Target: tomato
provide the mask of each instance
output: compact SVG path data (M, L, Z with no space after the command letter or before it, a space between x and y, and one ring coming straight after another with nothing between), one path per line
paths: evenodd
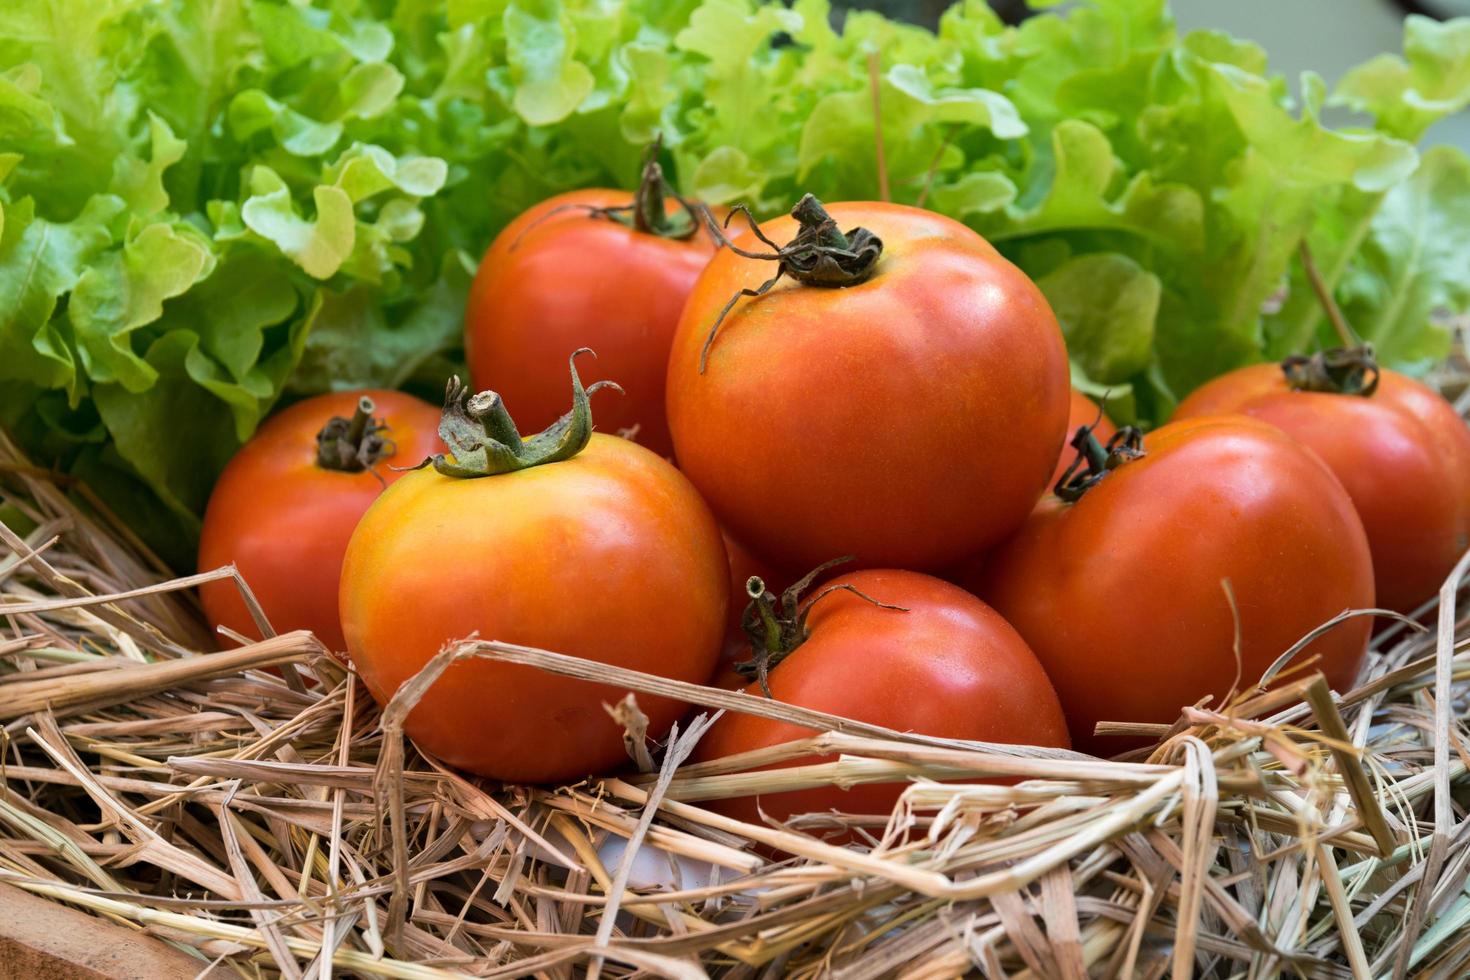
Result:
M1240 616L1239 691L1254 685L1277 657L1316 627L1347 609L1373 606L1373 570L1362 525L1343 487L1319 459L1274 427L1236 416L1202 418L1165 425L1146 437L1141 458L1124 459L1072 504L1047 496L1017 533L988 557L968 586L1015 626L1039 657L1057 687L1075 741L1090 751L1117 750L1120 741L1094 736L1099 720L1172 723L1186 704L1227 695L1237 675L1234 616L1222 582L1229 580ZM1360 616L1334 628L1297 657L1299 663L1316 654L1329 681L1340 690L1352 685L1366 649L1370 620Z
M1378 601L1384 607L1407 613L1434 595L1470 543L1470 430L1446 400L1428 387L1395 371L1382 370L1377 390L1370 396L1291 390L1280 367L1264 363L1235 371L1209 382L1185 399L1173 417L1190 418L1209 413L1239 412L1277 426L1321 456L1345 487L1366 529L1373 559Z
M501 472L475 447L508 421L502 405L478 396L460 409L446 408L446 425L461 433L484 421L476 437L449 440L455 455L402 478L367 512L348 546L339 604L350 657L369 690L383 704L447 643L471 636L527 645L696 683L704 683L714 670L725 626L729 571L717 524L691 484L665 460L628 440L590 432L583 393L565 440L531 437L509 471ZM408 715L405 730L421 749L455 766L503 781L555 782L607 771L626 761L620 730L603 708L622 699L626 691L502 663L474 659L451 666ZM653 736L661 735L687 706L639 694Z
M1020 636L994 610L956 586L917 572L869 569L837 577L804 603L806 637L769 672L770 693L776 700L890 728L952 738L1063 747L1070 743L1053 684ZM806 812L889 814L907 783L857 785L848 790L833 786L709 802L709 806L732 817L760 824L759 810L778 820ZM815 733L802 727L729 711L714 724L697 747L696 758L710 760L797 740ZM809 757L784 763L788 766L818 763L827 759ZM759 683L750 683L745 693L761 695ZM866 599L843 588L857 589Z
M588 188L552 197L520 215L497 236L482 260L471 287L466 314L466 354L474 386L497 390L520 420L536 429L550 424L566 409L561 364L569 350L587 345L598 351L597 376L618 379L627 394L599 408L599 428L610 433L637 426L635 440L663 456L673 453L664 412L665 374L671 340L687 295L715 248L703 228L682 239L639 229L588 209L625 208L637 199L628 191ZM674 200L655 204L676 219L676 231L688 226L689 219Z
M839 555L855 555L862 565L937 568L988 546L1019 523L1042 491L1058 455L1066 426L1069 374L1064 345L1055 318L1037 287L978 235L955 221L916 208L880 203L833 204L830 216L808 195L789 216L761 226L766 237L782 242L797 232L797 251L778 264L783 278L760 297L742 297L721 320L721 310L741 289L757 289L779 271L770 264L722 248L694 286L673 342L668 375L668 416L679 463L732 534L783 567L808 568ZM834 221L853 229L836 250ZM844 278L856 280L838 289L808 284L815 276L831 287ZM751 234L735 245L762 248Z
M1066 439L1047 488L1049 491L1063 475L1076 456L1076 451L1069 445L1082 426L1092 426L1095 436L1104 442L1118 431L1096 403L1076 389L1071 389Z
M391 467L415 464L443 447L437 435L439 411L417 398L394 391L371 390L328 393L298 402L268 419L226 466L210 497L204 518L197 564L201 571L235 563L276 631L310 629L332 651L345 649L337 608L338 580L348 540L359 519L386 486L403 475ZM318 433L333 419L351 419L364 396L375 406L370 414L383 425L370 468L354 471L328 468L319 461ZM209 622L256 639L261 637L233 581L216 581L201 586L201 600Z

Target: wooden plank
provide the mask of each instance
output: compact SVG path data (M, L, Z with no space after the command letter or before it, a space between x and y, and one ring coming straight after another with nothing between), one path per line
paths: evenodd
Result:
M30 977L51 980L194 980L208 965L207 961L197 959L158 939L92 915L28 893L13 886L0 884L0 977ZM211 970L207 977L224 976L224 972Z

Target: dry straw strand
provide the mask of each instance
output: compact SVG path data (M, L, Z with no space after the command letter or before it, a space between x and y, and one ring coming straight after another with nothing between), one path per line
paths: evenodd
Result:
M259 639L213 651L189 589L203 581L240 579L232 568L175 580L81 490L34 469L0 433L0 503L24 520L0 528L0 881L135 927L245 976L486 977L947 977L959 973L1035 977L1463 975L1470 960L1470 825L1464 809L1470 747L1461 723L1470 689L1470 622L1461 599L1469 554L1413 629L1399 624L1380 631L1356 688L1334 693L1293 648L1274 667L1276 686L1184 708L1174 725L1110 725L1109 730L1156 739L1154 748L1107 761L1079 753L928 738L490 639L454 642L382 711L310 634L277 634L258 616ZM401 733L415 701L454 660L479 656L646 696L674 696L706 710L756 713L811 729L800 742L693 765L686 760L708 719L694 721L624 775L562 787L504 787L466 777L421 754ZM700 804L733 795L896 780L910 783L894 815L824 814L776 825L740 823ZM645 750L632 700L607 723ZM837 844L825 835L854 827L871 846Z

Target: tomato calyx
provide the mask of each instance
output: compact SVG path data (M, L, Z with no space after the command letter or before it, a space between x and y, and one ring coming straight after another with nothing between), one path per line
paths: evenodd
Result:
M599 381L584 389L575 366L576 357L584 353L596 354L588 347L572 352L569 362L572 385L572 408L544 431L522 439L499 393L487 390L473 395L457 376L449 379L439 434L452 453L432 455L411 469L418 469L431 465L441 475L459 478L474 478L503 474L572 458L586 446L593 430L589 395L608 387L621 393L623 389L612 381Z
M712 236L721 245L744 258L778 262L775 275L756 289L745 288L734 294L721 310L711 328L701 351L699 373L704 373L715 337L725 318L742 296L759 297L768 292L785 275L804 285L826 288L839 288L859 284L872 276L883 249L882 241L868 229L859 227L843 233L817 198L808 192L793 208L791 214L801 225L795 236L783 247L764 234L747 206L735 205L723 224L726 228L737 213L743 215L757 238L773 250L767 253L747 250L734 244L706 209L705 218Z
M351 473L357 473L372 469L381 459L392 456L396 445L382 434L389 429L384 419L372 417L376 407L371 398L362 395L351 418L336 416L331 417L316 436L317 445L316 464L323 469Z
M1146 455L1141 431L1136 426L1123 426L1104 445L1094 434L1097 423L1079 427L1070 444L1078 451L1076 457L1054 486L1054 494L1066 503L1074 503L1112 471L1128 462Z
M1280 365L1290 389L1298 391L1320 392L1368 397L1373 395L1379 385L1380 371L1372 345L1363 341L1345 317L1317 267L1309 244L1304 237L1299 244L1298 251L1305 275L1335 332L1340 339L1342 345L1310 355L1295 355L1285 358Z
M700 226L701 208L678 194L666 178L657 158L662 146L661 133L647 149L638 185L629 204L612 206L569 203L551 209L527 226L512 244L511 250L517 248L524 236L553 216L568 211L580 211L593 218L611 220L641 233L676 240L686 240L694 236ZM670 215L665 201L671 196L683 210Z
M801 596L822 573L836 566L853 560L855 556L844 556L819 565L777 596L767 589L761 576L752 576L747 580L746 591L750 601L742 615L741 627L751 642L752 659L734 664L736 671L745 677L757 680L765 697L772 698L768 680L769 672L800 646L809 636L808 617L817 603L834 592L847 591L880 608L908 612L907 607L885 603L870 596L850 584L840 583L826 587L804 604Z
M1365 397L1371 397L1377 389L1380 379L1380 369L1371 345L1364 344L1356 347L1335 347L1309 356L1295 355L1285 358L1280 365L1289 387L1296 391L1322 392Z

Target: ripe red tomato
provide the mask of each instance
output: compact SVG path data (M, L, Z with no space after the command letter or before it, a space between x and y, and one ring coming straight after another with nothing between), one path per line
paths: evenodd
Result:
M719 324L701 372L707 342L724 306L742 289L757 289L777 272L775 266L722 248L699 278L681 318L669 362L668 415L680 464L733 535L782 566L806 569L839 555L855 555L862 565L937 568L990 545L1018 525L1041 492L1056 460L1066 425L1069 371L1056 319L1036 286L973 231L954 221L913 207L874 203L833 204L830 218L808 197L788 216L761 226L770 240L787 241L801 229L796 256L779 264L784 278L759 298L742 297ZM787 268L805 263L812 269L790 275L863 278L840 289L786 279ZM861 226L882 239L879 257L867 232L841 236L849 247L823 253L837 227ZM763 248L751 234L736 245Z
M637 426L636 441L665 457L673 451L664 412L665 377L670 344L683 305L694 282L715 248L703 227L683 239L641 230L588 209L627 208L636 198L630 191L587 189L559 195L534 206L511 222L495 239L480 264L471 289L466 314L466 354L474 386L496 390L528 429L548 426L565 410L564 359L569 351L586 345L597 350L596 375L619 380L626 395L599 408L599 429L611 433ZM690 219L676 202L659 200L656 205L687 228Z
M276 631L310 629L332 651L345 649L336 603L343 555L354 526L385 486L402 476L391 465L410 465L443 448L437 434L440 411L417 398L391 390L333 392L301 401L270 417L227 465L213 491L205 513L198 558L201 571L235 563ZM375 405L372 414L386 426L379 435L385 441L370 468L351 471L327 468L320 463L318 435L331 419L350 420L365 396ZM234 583L222 580L201 586L201 600L209 622L258 639L259 634Z
M1203 696L1225 697L1237 673L1234 619L1221 581L1230 581L1240 616L1240 691L1256 683L1275 659L1314 628L1347 609L1373 606L1373 573L1362 525L1341 485L1319 459L1272 426L1232 415L1169 423L1147 436L1142 457L1120 463L1072 504L1047 496L1018 532L990 556L967 586L993 605L1031 645L1057 687L1075 742L1093 752L1117 751L1119 740L1094 737L1094 725L1101 720L1168 723ZM1370 622L1356 617L1325 634L1300 655L1299 662L1316 654L1329 681L1340 690L1352 685L1365 651Z
M1396 372L1383 369L1376 392L1369 396L1291 390L1279 366L1262 363L1228 373L1199 388L1177 408L1175 419L1225 412L1242 413L1277 426L1321 456L1347 490L1365 526L1373 559L1378 601L1384 607L1408 613L1434 594L1470 544L1470 429L1446 400L1427 386Z
M769 687L775 700L892 728L950 738L1068 747L1069 739L1056 694L1038 661L1015 630L993 610L958 587L923 574L892 570L869 570L839 576L803 604L808 611L806 639L769 672ZM781 821L796 813L839 811L864 814L889 814L906 783L857 785L846 791L834 786L709 802L711 808L747 822L762 823L758 809ZM730 711L715 723L700 743L695 756L707 761L791 741L814 734L810 729ZM851 586L872 599L904 609L883 608L837 586ZM784 764L793 766L829 760L809 757ZM745 693L761 695L759 684L751 683Z
M625 439L593 433L581 451L508 472L465 478L423 468L399 480L365 515L349 545L343 569L340 608L350 657L374 697L382 704L446 644L470 635L527 645L701 684L713 673L724 631L729 573L718 527L692 485L665 460ZM622 699L625 691L506 664L474 659L451 666L408 716L405 731L422 749L457 767L506 781L554 782L606 771L626 760L620 729L602 707ZM687 706L670 700L638 695L653 736L661 735ZM471 466L475 453L451 439L450 471ZM545 444L532 436L525 448L539 451ZM485 406L469 401L470 416Z
M1097 404L1076 389L1071 389L1066 439L1046 490L1051 490L1069 467L1076 455L1076 451L1070 444L1081 426L1093 426L1093 434L1104 443L1116 433L1116 427L1102 412Z

